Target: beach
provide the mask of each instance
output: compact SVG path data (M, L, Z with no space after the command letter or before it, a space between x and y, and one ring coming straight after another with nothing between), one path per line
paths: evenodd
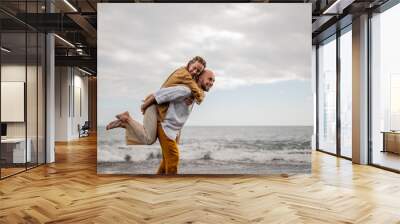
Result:
M296 173L311 173L311 143L312 127L308 126L236 126L232 127L224 126L210 126L208 127L185 127L182 133L181 144L179 145L180 159L178 173L183 174L267 174ZM126 146L124 140L124 129L117 129L106 131L99 128L98 135L98 156L97 173L102 174L155 174L159 165L162 156L159 143L147 146Z

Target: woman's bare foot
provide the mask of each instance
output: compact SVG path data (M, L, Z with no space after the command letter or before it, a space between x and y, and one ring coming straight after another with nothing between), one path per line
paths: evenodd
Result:
M119 120L115 120L111 122L106 126L106 130L109 130L115 128L122 127L122 122Z
M126 111L122 113L117 115L116 116L117 119L123 122L127 122L129 118L130 119L131 118L129 113L130 112Z

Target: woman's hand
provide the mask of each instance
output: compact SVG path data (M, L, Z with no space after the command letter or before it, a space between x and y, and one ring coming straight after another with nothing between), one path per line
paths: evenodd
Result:
M144 116L145 111L147 108L145 104L142 104L141 107L141 111Z
M143 115L145 112L148 107L156 102L155 99L154 95L152 94L148 95L145 99L144 102L141 106L141 111Z

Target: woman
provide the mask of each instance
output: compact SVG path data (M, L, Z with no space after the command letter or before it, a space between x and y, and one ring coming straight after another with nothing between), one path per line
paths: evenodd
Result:
M112 121L106 126L106 130L121 127L126 129L125 136L126 134L126 145L151 145L157 140L157 120L162 121L164 115L168 108L168 104L154 105L147 107L146 103L149 98L148 95L145 99L141 109L143 114L144 114L143 125L133 119L127 111L123 113L116 115L117 120ZM206 66L206 62L203 58L196 56L187 63L186 67L182 67L173 72L164 83L161 88L179 85L187 85L191 90L193 98L185 100L189 104L191 104L193 100L198 104L200 104L204 98L204 92L197 84L196 80ZM146 110L143 109L143 105L146 105Z

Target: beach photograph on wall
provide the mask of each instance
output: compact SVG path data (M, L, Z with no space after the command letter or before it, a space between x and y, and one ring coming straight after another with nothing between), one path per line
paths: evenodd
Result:
M311 65L311 4L271 4L265 3L243 4L232 3L148 4L98 3L98 49L97 100L98 104L97 173L102 174L155 174L159 175L194 174L306 174L311 172L311 147L314 130L313 123L313 89Z

